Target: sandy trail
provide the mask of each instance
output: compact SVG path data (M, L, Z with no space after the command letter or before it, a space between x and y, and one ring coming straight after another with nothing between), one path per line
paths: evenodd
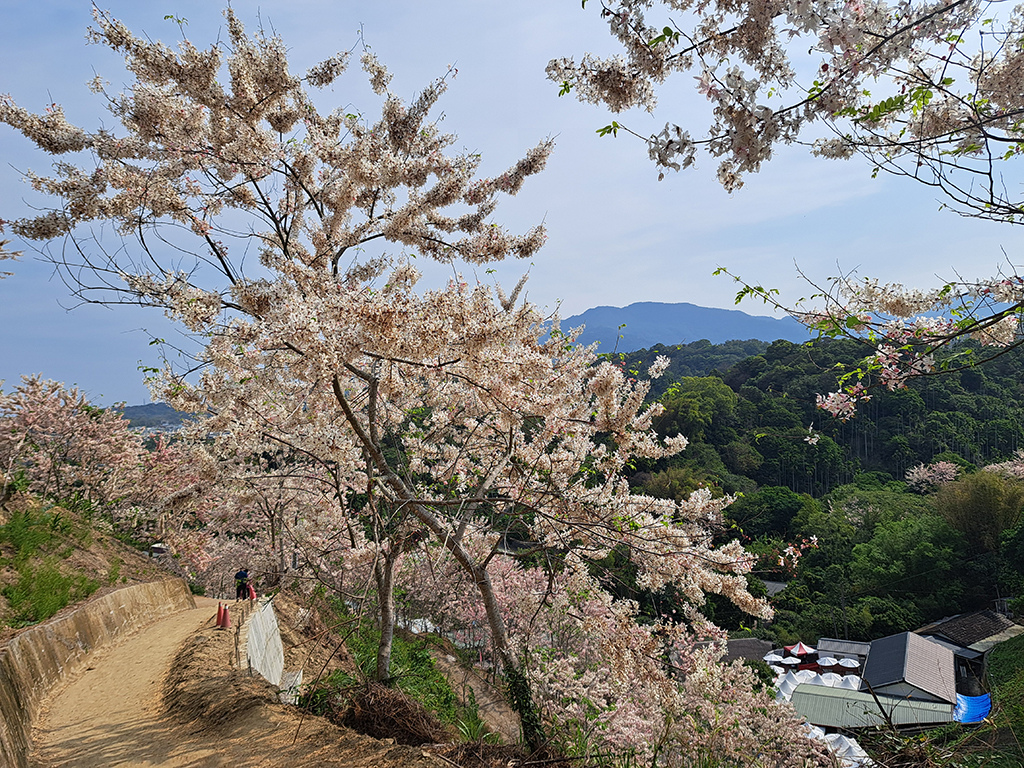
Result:
M115 646L98 651L86 670L51 697L36 723L34 759L39 766L79 766L83 768L124 765L141 766L206 766L205 757L190 751L185 754L176 728L165 721L161 695L163 682L175 653L184 640L205 625L213 626L218 601L207 598L196 598L197 608L171 615L147 627Z
M109 768L116 766L178 768L275 768L279 766L315 765L354 768L424 768L441 766L443 762L417 748L397 746L391 740L379 741L336 726L319 717L302 717L297 709L276 703L268 685L231 669L232 635L214 628L217 600L197 597L197 608L168 616L115 645L96 652L86 670L50 696L38 716L34 733L33 768ZM187 723L169 713L165 700L168 672L177 657L176 673L196 704L206 715Z

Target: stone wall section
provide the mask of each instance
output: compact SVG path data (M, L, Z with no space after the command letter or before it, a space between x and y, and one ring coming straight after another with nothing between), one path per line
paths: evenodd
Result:
M32 723L41 702L57 682L85 666L92 651L172 613L197 607L186 583L178 578L126 587L86 603L66 615L55 618L22 632L0 647L0 767L27 768Z

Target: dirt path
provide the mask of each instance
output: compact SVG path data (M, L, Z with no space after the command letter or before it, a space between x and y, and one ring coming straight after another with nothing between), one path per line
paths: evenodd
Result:
M446 677L461 701L466 700L465 688L472 688L480 717L491 732L500 734L506 743L515 744L520 740L521 728L517 717L503 697L474 670L460 666L453 657L436 649L431 653L435 663Z
M271 701L267 687L230 669L231 637L213 628L217 601L198 597L196 609L174 614L144 629L114 647L98 651L89 668L50 697L37 720L32 761L34 768L109 768L113 766L188 768L227 766L267 766L316 765L361 768L423 768L442 764L418 750L377 741L337 727L320 718L306 718L297 741L298 711ZM192 696L206 716L188 722L168 711L163 695L172 663L179 678L184 668L190 676L202 676L185 696ZM243 689L246 695L234 698Z
M131 636L118 645L98 651L85 672L51 697L37 721L35 731L35 755L40 765L66 766L151 765L184 766L190 763L171 760L175 746L165 725L159 725L164 711L161 702L162 684L178 646L190 635L206 624L213 625L211 618L216 612L216 601L197 597L197 608L172 615Z

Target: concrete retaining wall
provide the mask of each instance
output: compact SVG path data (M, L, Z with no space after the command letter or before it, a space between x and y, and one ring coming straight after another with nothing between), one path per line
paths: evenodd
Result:
M85 666L91 651L171 613L195 607L195 602L184 581L173 579L126 587L87 603L68 615L45 622L18 635L0 648L0 767L27 768L32 723L42 699L61 678Z

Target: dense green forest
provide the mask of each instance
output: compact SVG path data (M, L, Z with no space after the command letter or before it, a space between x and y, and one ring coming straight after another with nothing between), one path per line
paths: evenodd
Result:
M995 471L984 467L1012 460L1024 443L1024 354L1016 349L983 366L917 379L900 391L875 390L853 419L844 423L816 408L816 395L837 389L837 374L856 367L868 350L854 342L828 340L799 345L784 341L757 347L758 342L696 343L674 348L659 347L609 358L640 376L659 353L670 356L672 364L651 395L666 407L655 426L664 435L682 433L692 440L686 451L671 460L637 467L629 482L637 491L679 499L701 486L739 497L728 510L722 539L738 538L762 557L751 579L753 589L764 591L758 580L786 581L789 586L772 599L777 612L773 624L749 628L756 634L783 642L829 636L866 640L914 628L944 616L993 606L997 598L1014 598L1018 612L1024 610L1024 459ZM931 483L905 483L907 470L938 462L957 475L955 480ZM714 599L705 609L718 623L737 631L750 619ZM794 564L778 562L788 546L803 552ZM971 347L962 346L949 354L968 355ZM738 357L752 347L756 354Z

